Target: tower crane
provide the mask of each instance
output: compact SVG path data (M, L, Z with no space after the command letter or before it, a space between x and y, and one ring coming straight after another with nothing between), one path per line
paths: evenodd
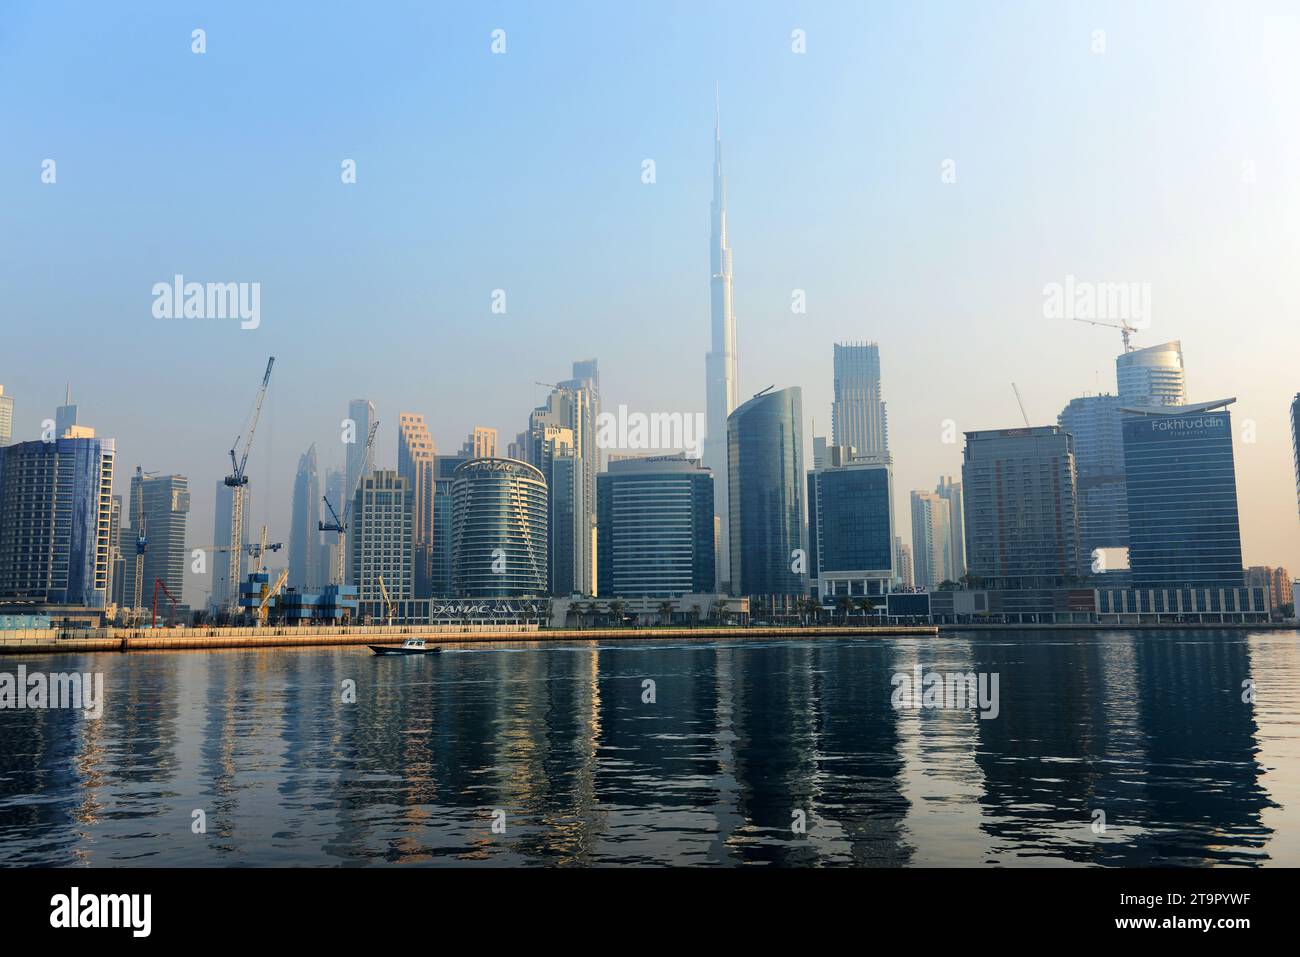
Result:
M1121 332L1125 353L1136 351L1131 342L1131 335L1139 330L1124 318L1118 323L1107 322L1080 318L1075 317L1074 321L1084 322L1091 325L1119 329Z
M244 498L244 490L248 483L246 468L248 458L266 391L269 383L275 358L271 356L268 361L262 382L257 394L247 434L241 454L237 455L240 439L238 434L229 453L233 469L232 474L224 477L224 484L232 489L231 535L229 558L228 581L231 594L228 600L231 611L237 611L239 606L239 584L241 564Z
M364 477L364 472L358 472L357 479L345 502L341 518L329 501L327 496L322 496L325 505L333 518L332 522L318 521L318 530L324 532L333 532L338 535L335 559L335 567L332 579L333 584L340 585L344 584L344 555L346 547L346 534L353 501ZM361 461L368 461L379 423L377 421L371 424Z

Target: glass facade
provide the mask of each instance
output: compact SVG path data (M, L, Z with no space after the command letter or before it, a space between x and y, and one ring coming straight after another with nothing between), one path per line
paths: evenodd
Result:
M69 438L48 442L26 442L0 448L0 597L29 599L41 602L103 608L107 601L109 584L114 444L110 439Z
M1079 580L1081 573L1078 520L1076 514L1076 478L1072 436L1055 426L967 432L962 472L968 573L991 589L1060 588Z
M797 571L797 551L804 548L802 413L801 389L795 387L758 395L736 409L728 418L729 529L731 592L736 595L799 595L805 591L804 575Z
M1136 588L1176 588L1184 586L1240 586L1244 585L1230 414L1225 410L1211 411L1204 404L1162 414L1133 414L1123 422L1132 585Z
M1120 548L1128 546L1128 522L1120 407L1118 397L1111 395L1079 397L1071 401L1058 417L1059 428L1073 436L1076 462L1081 553L1090 562L1095 549Z
M881 594L888 591L893 578L894 534L892 515L892 470L885 464L851 464L846 466L818 470L810 475L810 553L823 596Z
M469 459L457 468L452 483L452 552L453 588L459 598L505 598L546 595L548 580L548 488L541 472L527 463L502 458Z
M668 456L613 461L597 480L599 586L601 597L677 597L685 594L712 592L715 586L713 477L710 470L701 468L696 460Z

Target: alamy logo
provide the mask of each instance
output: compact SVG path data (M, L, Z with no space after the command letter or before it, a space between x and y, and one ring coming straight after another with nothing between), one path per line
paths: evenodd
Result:
M1123 320L1133 329L1144 329L1149 327L1151 320L1151 287L1149 283L1137 282L1099 282L1079 281L1072 275L1066 275L1064 283L1048 283L1043 287L1044 305L1044 317L1049 319L1110 320Z
M151 894L145 894L81 894L78 887L74 886L69 894L58 894L51 898L50 926L56 928L130 928L136 938L148 937L151 932Z
M158 282L152 288L153 301L152 314L157 319L239 319L241 329L257 329L260 325L260 282L246 282L185 282L183 275L175 274L172 283Z
M993 719L999 715L999 673L952 673L928 672L919 664L914 667L912 674L895 673L890 681L895 689L891 697L891 704L896 709L957 709L962 710L978 707L981 719Z
M701 458L705 425L703 413L662 412L645 413L628 411L628 405L620 404L616 413L602 412L597 417L597 446L602 449L648 450L660 451L683 450L692 458Z
M19 665L16 674L0 671L0 710L67 708L81 710L87 719L100 719L103 711L103 673L56 673L28 672L25 665Z

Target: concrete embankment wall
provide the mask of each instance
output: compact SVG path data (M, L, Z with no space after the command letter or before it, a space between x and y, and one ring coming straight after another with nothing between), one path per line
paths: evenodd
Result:
M399 644L407 638L418 637L435 644L593 640L731 640L757 638L862 637L934 637L939 630L933 626L884 627L826 627L808 628L786 627L650 628L539 630L536 626L492 625L462 626L370 626L350 628L303 627L297 628L201 628L157 630L103 629L62 633L56 630L0 632L0 654L25 654L58 652L141 651L323 646L370 644Z

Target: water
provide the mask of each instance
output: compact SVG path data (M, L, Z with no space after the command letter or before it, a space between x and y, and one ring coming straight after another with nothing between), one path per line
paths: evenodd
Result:
M7 865L573 865L577 864L782 865L1300 865L1300 652L1296 632L1122 632L997 632L935 639L553 644L453 650L431 658L375 658L361 648L68 655L0 658L0 670L102 671L106 696L103 718L91 721L70 710L0 711L0 863ZM894 710L891 676L925 669L998 673L1000 715L983 721L975 710ZM346 680L356 682L356 703L341 702ZM1256 700L1242 701L1245 680L1254 680ZM654 703L644 703L646 679L654 681Z

